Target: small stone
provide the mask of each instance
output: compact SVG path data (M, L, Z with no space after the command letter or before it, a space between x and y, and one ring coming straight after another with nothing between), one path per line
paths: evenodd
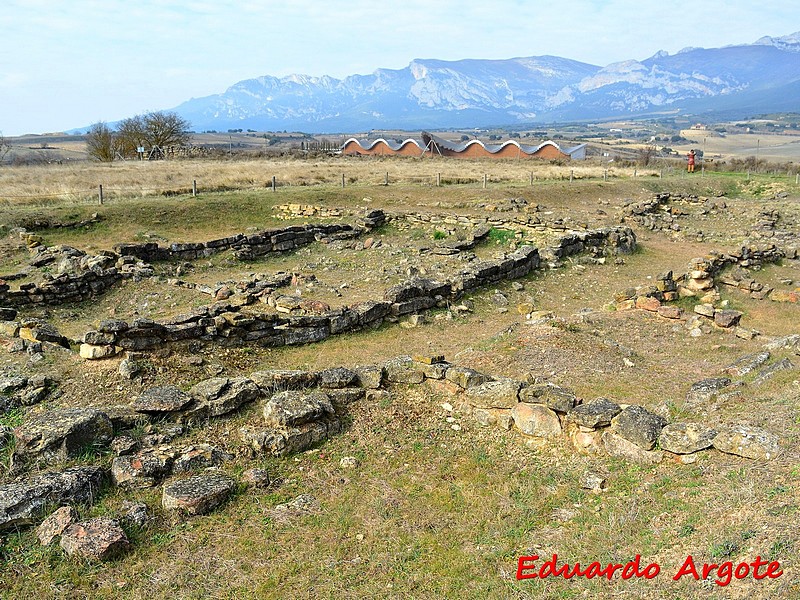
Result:
M164 486L162 500L162 505L165 510L177 510L190 515L196 515L207 514L226 501L236 488L236 481L223 473L207 473L170 483Z
M743 313L733 310L721 310L714 313L714 323L718 326L724 328L730 328L738 325Z
M629 405L612 419L611 428L612 432L646 450L652 450L662 429L667 423L666 419L647 410L639 405Z
M65 529L77 521L78 517L76 510L71 506L63 506L55 511L46 518L37 529L36 534L42 546L48 546L63 533Z
M252 468L243 472L241 478L243 483L249 487L260 488L265 488L270 485L271 479L267 470L258 468Z
M125 533L117 520L104 517L102 517L71 525L62 534L60 544L66 555L98 560L105 560L113 557L125 551L130 547L130 543Z
M585 472L581 477L580 482L581 488L590 490L595 493L599 493L605 490L607 486L607 481L603 476L593 472Z
M350 456L346 456L341 458L339 465L343 468L350 469L354 469L360 467L360 461L355 457Z
M126 511L122 518L123 522L133 526L141 528L146 524L149 519L148 508L144 502L133 502L127 500L123 502L122 508Z

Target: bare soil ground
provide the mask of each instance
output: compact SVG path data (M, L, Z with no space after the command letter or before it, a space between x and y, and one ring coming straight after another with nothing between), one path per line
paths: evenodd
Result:
M86 362L70 351L47 347L44 360L31 364L26 354L0 352L0 371L47 374L59 380L60 397L1 417L3 424L16 425L32 413L57 406L106 406L128 403L146 388L169 383L185 388L212 375L237 376L268 368L309 369L376 363L401 354L444 354L449 361L498 376L533 377L568 387L584 400L604 396L622 403L637 403L676 419L757 425L780 435L782 452L774 461L758 462L714 451L700 453L691 465L671 460L644 466L606 457L580 455L566 442L533 443L516 433L484 428L441 407L448 399L438 388L394 388L387 399L351 404L344 432L311 451L286 458L237 459L224 468L235 476L254 465L269 469L274 483L265 490L240 490L228 504L204 518L176 519L160 508L160 488L123 492L110 488L94 507L80 507L81 516L117 515L124 499L145 500L155 518L143 528L129 528L134 550L110 563L94 564L68 560L57 546L42 549L30 529L3 533L0 542L0 596L11 598L435 598L800 598L800 536L795 525L800 509L800 358L789 349L773 352L773 359L789 358L796 367L759 384L744 385L740 399L692 409L683 401L692 382L717 375L739 356L760 350L768 339L800 332L799 305L754 299L736 290L721 289L722 299L743 313L742 324L762 333L750 341L719 330L693 338L684 324L641 311L609 311L616 292L648 283L665 271L685 272L689 260L714 250L737 250L765 210L778 210L784 229L800 230L800 192L792 182L746 181L722 177L539 182L536 186L412 185L304 186L174 197L121 198L101 207L65 201L4 203L0 215L5 228L0 265L3 275L24 270L29 258L15 227L35 229L47 245L66 244L93 252L123 241L190 242L294 223L275 207L293 201L359 212L369 208L437 214L511 216L485 209L522 197L528 204L516 212L593 228L619 224L625 205L663 191L700 197L683 203L680 232L651 231L633 224L641 248L635 254L601 264L575 259L520 280L474 291L472 312L429 311L425 325L408 329L389 322L377 329L332 337L318 344L273 349L177 343L147 356L143 377L131 381L118 375L119 358ZM243 264L225 253L186 264L157 263L155 278L126 283L88 303L25 310L24 316L43 317L74 339L103 318L165 318L211 302L210 295L167 282L176 278L199 285L233 284L257 273L296 272L299 284L287 291L336 306L372 297L415 272L433 277L454 273L464 258L438 256L419 250L466 233L455 227L394 221L373 235L382 242L375 248L320 243ZM637 555L662 567L654 580L515 580L518 556L556 554L564 563L625 562ZM691 578L671 579L688 555L702 562L749 562L760 556L780 561L784 574L775 580L735 579L725 587ZM239 426L258 420L256 407L186 434L180 443L211 442L236 454ZM800 281L798 260L787 260L749 272L754 279L777 289L794 290ZM473 250L477 256L490 256L525 241L542 246L547 240L520 228L521 237L493 237ZM317 504L309 511L284 519L273 508L301 494L313 494ZM601 472L608 480L608 491L594 495L579 485L585 471ZM515 307L523 302L554 313L551 321L532 325ZM35 221L77 222L94 214L101 220L79 228L35 227ZM349 470L338 463L343 456L357 456L361 465ZM706 210L704 198L724 199L725 209ZM81 460L106 465L111 455L101 452ZM345 164L326 162L314 168L338 171ZM20 281L36 281L43 273L31 269ZM56 185L43 169L41 189ZM464 165L443 163L457 178ZM509 300L506 306L496 303L495 288Z

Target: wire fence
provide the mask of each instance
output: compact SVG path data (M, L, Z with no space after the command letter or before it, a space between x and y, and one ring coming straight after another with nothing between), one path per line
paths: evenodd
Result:
M256 191L278 193L283 189L338 187L343 189L355 187L362 188L401 186L482 188L521 188L554 183L607 182L641 179L658 179L687 180L693 178L715 177L743 181L778 182L796 186L800 185L800 174L789 171L785 174L771 173L712 171L701 167L693 173L687 173L685 169L670 166L663 168L641 167L625 168L562 169L557 173L550 172L544 174L531 171L524 179L517 174L510 176L500 173L483 172L471 174L461 171L456 175L439 172L420 175L392 175L389 171L364 175L362 171L348 175L346 170L334 178L316 176L311 180L295 177L282 180L277 175L258 183L215 184L193 179L184 185L165 187L110 186L100 183L91 187L32 194L11 194L0 192L0 202L10 206L21 201L62 202L72 204L102 204L137 198L176 197L196 197L207 194Z

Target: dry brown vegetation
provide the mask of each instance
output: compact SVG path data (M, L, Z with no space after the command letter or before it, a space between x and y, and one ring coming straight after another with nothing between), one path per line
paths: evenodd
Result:
M763 334L749 341L721 331L690 339L685 327L643 311L604 310L617 291L644 283L667 269L681 274L690 259L714 249L736 249L762 209L779 209L788 227L798 227L800 190L789 180L675 176L663 179L618 171L605 183L601 166L588 167L447 161L323 159L273 161L124 163L111 166L55 165L0 170L0 224L5 225L0 273L24 269L28 256L14 228L42 221L74 222L99 212L100 222L80 228L39 227L46 244L67 244L95 252L121 241L196 241L290 222L274 207L292 201L360 211L366 208L477 215L520 196L546 216L592 227L618 224L625 200L641 200L660 190L726 199L726 210L703 214L701 202L688 206L680 234L636 230L641 250L618 263L590 264L575 260L523 279L523 290L506 283L496 286L510 299L507 312L493 304L494 287L473 293L474 312L453 315L443 308L432 312L426 325L407 329L389 323L376 330L336 336L318 344L276 349L175 346L147 357L144 378L130 382L117 375L118 359L88 363L68 351L46 350L44 361L32 365L24 355L1 353L2 368L56 375L63 393L48 406L126 404L145 388L172 382L185 388L219 370L230 377L266 368L316 369L378 362L400 354L444 354L448 360L492 374L522 378L531 375L568 387L585 400L602 396L709 423L744 422L777 432L783 449L778 459L762 464L711 450L689 465L670 460L647 466L578 453L564 441L537 445L512 432L481 428L465 416L455 415L460 430L452 429L440 390L395 387L388 399L351 405L344 433L297 457L237 460L224 468L236 476L251 465L267 467L276 483L265 490L243 490L213 515L179 520L160 510L160 488L125 493L110 489L94 507L81 507L81 516L117 515L123 499L142 499L155 514L151 524L128 531L135 548L111 563L91 564L67 560L58 547L41 548L30 530L1 534L0 596L11 598L606 598L800 598L798 514L800 507L800 389L797 369L783 372L764 384L746 387L743 398L712 410L690 411L682 401L691 382L714 375L739 356L759 350L767 338L799 332L798 307L723 290L723 299L744 313L743 321ZM235 282L257 272L289 271L317 277L302 293L333 304L377 296L412 267L432 273L456 268L456 261L420 254L418 248L434 241L434 226L390 226L378 232L383 247L368 251L317 245L243 264L224 254L195 262L184 278L195 283ZM175 273L176 264L158 264L156 278L125 284L89 303L28 310L25 315L44 317L75 338L101 318L166 317L210 301L207 295L166 284ZM515 580L518 556L554 553L565 562L625 562L637 554L663 567L655 580ZM670 580L688 553L701 562L750 561L758 555L780 561L785 575L772 581L735 580L724 589L709 581ZM256 408L186 435L186 443L209 441L236 452L238 427L258 418ZM790 290L800 279L797 259L752 271L756 280ZM302 493L314 495L318 507L288 520L276 518L272 508ZM525 301L557 315L551 324L531 325L514 308ZM595 495L581 488L578 480L587 469L607 476L608 491ZM194 178L202 189L253 188L248 190L164 197L160 191L190 188ZM88 203L98 182L113 192L104 207ZM520 241L504 238L476 250L489 255ZM353 471L338 466L342 456L356 456L362 464ZM283 185L276 193L264 188L274 174ZM470 182L434 187L437 172L446 180ZM0 418L11 424L26 417L24 411ZM800 358L787 350L775 354L799 364ZM109 455L85 456L86 461L108 463ZM482 172L498 183L481 188Z

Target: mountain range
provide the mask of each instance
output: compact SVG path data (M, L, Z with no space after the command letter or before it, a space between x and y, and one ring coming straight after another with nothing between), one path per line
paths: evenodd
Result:
M172 109L190 122L196 131L240 129L305 131L317 133L346 132L375 129L457 128L638 117L669 113L725 118L742 118L765 112L800 112L800 32L781 37L764 37L753 43L709 49L689 47L673 55L660 51L644 61L628 60L603 67L554 56L545 56L492 60L470 59L454 61L415 59L404 69L379 69L368 75L352 75L341 79L325 76L290 75L280 78L265 76L239 81L220 94L189 100Z

